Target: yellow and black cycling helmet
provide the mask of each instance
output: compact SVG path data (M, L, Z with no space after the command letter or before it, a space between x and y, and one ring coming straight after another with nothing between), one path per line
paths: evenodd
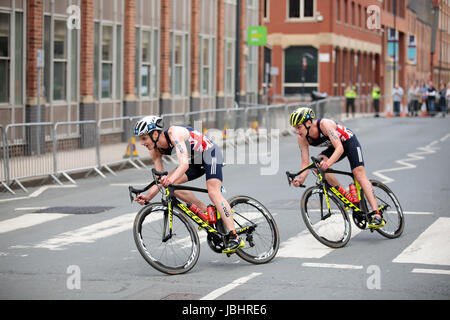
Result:
M313 110L311 108L307 107L301 107L292 112L289 119L290 126L295 126L300 124L304 124L307 120L312 120L315 118L315 114Z

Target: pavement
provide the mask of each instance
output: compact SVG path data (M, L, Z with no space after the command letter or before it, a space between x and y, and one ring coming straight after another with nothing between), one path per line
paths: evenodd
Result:
M345 120L345 124L355 132L362 146L368 177L386 182L399 198L405 214L406 226L401 238L389 240L376 233L360 231L352 225L352 238L344 248L334 249L323 246L309 234L301 218L299 202L304 189L288 187L284 172L298 170L300 165L300 153L294 136L281 137L278 144L273 139L253 150L247 145L239 145L232 155L230 147L223 175L227 198L239 194L249 195L261 201L273 214L281 235L280 249L274 260L266 265L252 265L234 256L228 257L214 253L202 241L199 261L191 271L179 276L168 276L160 273L147 264L136 249L131 230L139 205L130 203L127 190L128 185L142 186L150 182L151 176L147 169L127 168L113 174L105 173L106 178L92 175L73 184L37 186L30 188L29 193L19 192L15 195L3 194L0 200L0 299L43 299L172 300L278 300L391 299L448 300L450 296L450 252L447 245L450 241L449 189L450 123L449 118L359 118ZM349 168L348 161L342 160L334 168L345 170ZM204 187L204 179L200 178L190 184ZM314 179L310 174L305 184L314 185ZM321 148L310 149L311 155L319 154ZM173 170L174 164L168 160L166 167ZM199 197L209 203L206 195Z

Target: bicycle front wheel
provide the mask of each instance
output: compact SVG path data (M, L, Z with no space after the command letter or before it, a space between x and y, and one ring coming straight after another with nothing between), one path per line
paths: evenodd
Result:
M370 180L372 187L374 193L379 207L382 211L383 218L386 222L385 226L376 230L377 232L386 237L391 239L398 238L403 232L405 223L403 211L399 202L397 198L390 188L383 183L379 181L375 180ZM362 208L367 212L372 211L369 210L370 206L367 200L367 196L364 196L362 204Z
M351 225L345 209L338 200L332 194L328 194L330 208L329 209L324 192L324 190L320 187L310 187L304 193L301 200L301 209L302 217L308 229L311 233L318 241L327 246L333 248L339 248L345 246L351 237Z
M276 223L271 214L260 202L250 197L244 196L235 196L228 201L231 206L236 230L239 235L245 242L245 247L236 251L239 257L250 263L257 264L267 263L273 259L277 253L279 246L280 238L278 229Z
M133 230L136 245L143 258L154 268L164 273L171 274L179 274L187 272L193 268L199 258L200 250L200 244L198 234L183 214L173 207L172 232L170 236L169 231L169 226L168 207L161 203L153 203L141 209L135 218Z

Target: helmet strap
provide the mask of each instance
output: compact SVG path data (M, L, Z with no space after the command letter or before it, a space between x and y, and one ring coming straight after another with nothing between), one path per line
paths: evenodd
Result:
M153 141L154 145L154 149L157 149L157 143L159 140L161 133L161 131L158 131L158 135L155 141L153 138L153 132L149 132L151 133L149 135L151 140Z
M311 124L308 128L304 122L303 124L307 131L306 138L309 138L309 133L310 129L312 126ZM311 121L312 123L312 120Z

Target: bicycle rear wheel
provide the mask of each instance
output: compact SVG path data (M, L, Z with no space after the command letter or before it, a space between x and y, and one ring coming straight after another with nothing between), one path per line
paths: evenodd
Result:
M235 196L228 201L232 209L236 230L239 235L245 242L245 247L236 251L239 257L250 263L257 264L267 263L273 259L277 253L279 246L280 238L278 229L276 223L271 214L260 202L250 197L244 196Z
M135 218L133 230L134 238L137 248L145 260L154 268L164 273L171 274L179 274L187 272L193 268L199 258L200 252L200 246L198 234L183 214L173 207L172 235L166 239L162 239L168 234L168 227L169 223L168 214L168 207L161 203L153 203L141 209Z
M370 180L379 208L382 208L382 212L383 218L386 222L385 226L376 230L377 232L386 237L391 239L398 238L403 232L405 223L403 211L399 202L397 198L393 192L383 183L379 181L375 180ZM370 206L365 195L361 204L363 211L370 212Z
M307 189L303 195L301 201L301 209L302 217L307 227L313 236L321 243L332 248L339 248L345 246L351 237L351 225L345 209L338 200L332 194L328 194L330 209L329 211L328 208L323 188L314 186Z

